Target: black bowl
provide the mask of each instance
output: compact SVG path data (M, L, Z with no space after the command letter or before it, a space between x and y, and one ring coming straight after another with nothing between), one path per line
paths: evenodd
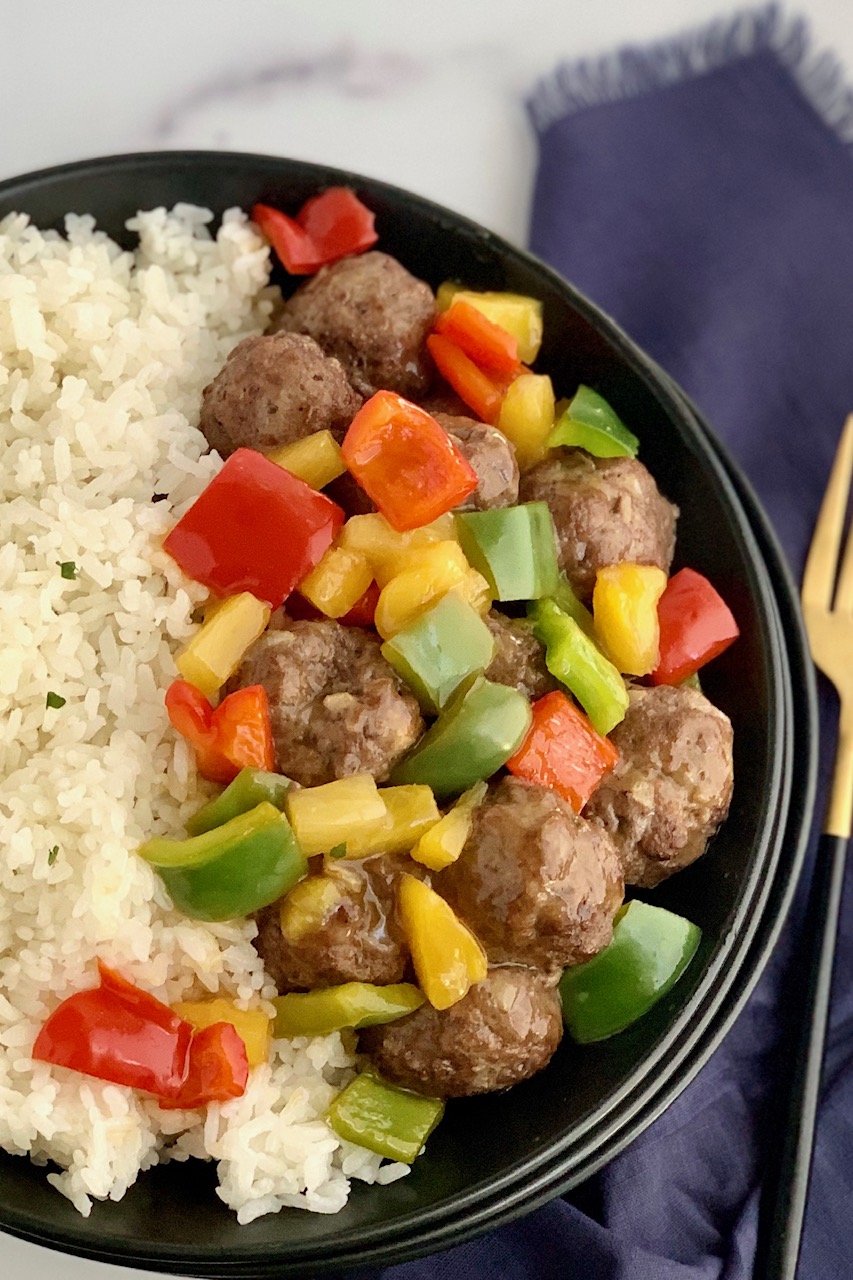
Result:
M387 1187L355 1186L347 1207L333 1218L288 1210L241 1228L214 1195L214 1170L201 1164L169 1166L146 1173L119 1204L98 1204L85 1220L46 1183L43 1172L20 1158L0 1158L0 1227L33 1241L92 1258L194 1275L304 1276L354 1266L393 1262L454 1243L526 1211L586 1177L619 1150L674 1098L706 1059L753 987L784 919L800 865L812 810L815 754L814 693L794 592L774 539L744 479L670 381L610 320L544 265L460 216L385 184L321 166L253 155L168 152L108 158L64 166L0 184L0 216L13 209L28 212L39 226L61 226L65 212L93 213L101 227L127 243L124 221L140 210L187 200L218 212L260 200L292 210L325 185L351 184L376 213L381 246L433 285L455 277L477 288L517 290L544 300L546 341L536 367L550 373L560 394L585 381L600 390L641 437L643 458L665 493L681 507L676 565L691 564L713 579L734 610L742 638L702 676L707 692L735 723L735 786L732 812L703 859L656 890L654 900L692 918L704 931L698 958L667 998L632 1028L607 1042L580 1050L566 1040L545 1072L507 1093L454 1103L409 1177Z

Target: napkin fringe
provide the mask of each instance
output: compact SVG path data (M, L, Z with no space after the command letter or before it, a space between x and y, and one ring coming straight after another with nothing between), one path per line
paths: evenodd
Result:
M825 51L814 53L807 23L802 17L785 17L776 3L758 10L749 10L642 48L628 46L598 58L586 58L562 64L538 83L527 104L536 130L541 133L560 120L589 107L611 104L647 94L729 65L742 59L770 51L789 69L807 100L842 141L853 144L853 92L847 84L840 61Z

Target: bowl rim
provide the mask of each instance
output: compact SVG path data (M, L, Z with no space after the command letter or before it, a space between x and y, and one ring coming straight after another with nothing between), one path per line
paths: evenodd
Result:
M335 1267L401 1260L471 1236L516 1217L591 1174L632 1140L689 1082L723 1036L757 982L784 923L804 857L815 793L817 748L815 685L793 584L769 522L743 474L681 391L611 318L539 258L461 214L390 183L324 164L246 152L177 149L94 157L42 169L0 181L0 207L26 187L28 196L66 176L80 180L108 173L170 170L233 164L255 170L261 179L299 173L322 184L338 182L385 194L480 240L489 252L537 270L610 345L625 365L657 399L673 404L685 422L684 435L697 441L749 547L749 560L769 623L778 659L770 664L781 718L777 724L775 775L784 792L785 829L763 828L755 849L775 847L771 870L756 893L739 904L727 946L719 950L712 972L737 964L727 985L712 991L710 968L694 994L702 1012L684 1035L686 1008L648 1054L639 1094L634 1077L615 1093L602 1120L592 1114L573 1129L573 1137L541 1149L486 1189L477 1183L455 1199L451 1210L442 1202L414 1213L415 1241L380 1244L388 1229L381 1224L355 1229L339 1237L346 1252L336 1251L327 1267L316 1244L296 1247L282 1243L303 1276L307 1263L319 1271ZM42 1219L2 1208L3 1229L37 1242L97 1259L197 1274L276 1274L296 1274L281 1258L274 1260L267 1245L236 1249L223 1264L220 1249L205 1259L171 1242L140 1255L125 1241L111 1241L109 1252L92 1249L90 1237L65 1228L45 1233ZM648 1080L663 1059L676 1064L692 1053L689 1073L676 1079L673 1067ZM783 843L790 847L782 888L769 905L778 878ZM625 1094L633 1095L633 1106L615 1122L607 1118ZM800 791L792 798L791 768L796 764ZM792 710L797 718L797 753L792 753ZM581 1139L584 1145L576 1159L567 1154ZM790 678L795 667L799 684Z

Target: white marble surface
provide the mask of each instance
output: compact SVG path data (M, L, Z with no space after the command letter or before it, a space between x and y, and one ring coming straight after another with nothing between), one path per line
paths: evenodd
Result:
M735 11L725 0L596 0L317 0L75 0L0 0L0 178L85 157L124 151L194 147L267 152L340 165L408 187L473 217L518 243L525 242L536 152L522 100L537 78L562 58L595 55L627 42L648 41ZM4 1237L3 1272L23 1280L121 1280L144 1274L66 1257ZM853 11L849 0L799 0L795 11L810 18L815 47L833 50L853 76Z

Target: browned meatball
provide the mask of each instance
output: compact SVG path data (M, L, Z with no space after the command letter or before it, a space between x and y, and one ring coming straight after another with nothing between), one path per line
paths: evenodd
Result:
M433 416L443 414L454 417L470 418L471 409L449 385L439 379L431 387L426 396L418 399L417 403Z
M478 487L459 508L465 510L481 510L512 505L518 501L519 471L513 445L499 430L468 417L461 417L439 412L433 416L453 439L478 476Z
M278 770L306 787L365 772L383 781L393 766L421 735L424 726L417 702L381 654L379 640L367 631L330 621L289 621L280 617L282 628L264 634L251 650L231 682L235 688L261 683L268 694Z
M625 561L658 566L668 573L673 555L677 509L661 495L652 476L640 462L631 458L594 458L579 449L560 449L521 475L520 494L521 502L544 500L551 510L558 537L561 564L578 595L587 602L591 597L598 569Z
M383 388L413 399L425 391L433 374L425 343L435 316L434 295L428 285L412 276L398 261L386 254L374 251L349 257L321 269L289 299L275 327L312 336L328 355L338 357L355 389L366 397Z
M472 987L464 998L443 1012L425 1003L417 1012L393 1023L368 1028L360 1034L360 1048L369 1053L383 1077L429 1096L465 1096L507 1088L539 1072L550 1060L562 1037L561 1008L557 990L543 974L518 965L490 969L485 979Z
M551 971L588 960L610 942L613 917L623 899L623 880L617 852L607 832L580 817L552 790L506 777L475 812L472 831L458 860L440 873L435 886L473 930L493 962L518 962Z
M702 856L709 839L728 811L733 786L732 729L729 719L697 690L685 686L631 689L628 713L610 736L620 755L619 762L590 799L586 815L610 834L621 857L626 883L650 887Z
M312 339L298 334L278 334L246 338L234 348L218 375L204 390L199 425L210 446L225 457L240 446L267 451L327 428L341 440L352 418L361 404L361 397L353 390L339 361L326 356Z
M533 633L532 624L524 619L511 618L493 609L486 617L485 621L495 641L495 656L485 673L488 679L494 682L516 688L532 700L538 699L559 686L545 666L545 651Z
M396 881L404 864L401 858L384 855L361 861L332 863L321 874L328 897L326 914L316 927L290 940L283 935L280 922L281 901L266 908L256 916L259 931L254 944L279 992L303 989L307 990L352 981L387 984L404 980L409 953L396 918L394 903ZM407 859L407 871L417 867Z

